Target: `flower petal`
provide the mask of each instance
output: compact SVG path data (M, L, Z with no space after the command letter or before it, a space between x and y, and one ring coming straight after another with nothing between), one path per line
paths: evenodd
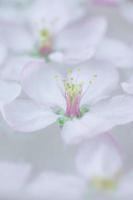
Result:
M66 143L70 144L77 143L78 143L88 138L91 138L97 135L109 130L114 127L118 125L123 125L132 121L133 121L133 110L131 109L133 106L133 98L129 96L123 96L125 95L121 96L117 96L112 98L113 99L103 101L95 105L94 107L90 108L90 111L80 119L74 119L70 121L67 122L64 126L62 130L62 136Z
M120 178L119 186L116 192L117 197L122 198L123 198L123 197L128 199L129 197L129 199L133 197L133 192L132 188L133 184L133 172L128 172L130 173L125 174L121 180Z
M26 182L27 182L30 175L31 170L31 166L28 164L22 164L9 162L3 161L4 162L0 162L0 194L7 198L7 197L10 198L12 197L9 195L16 195L16 193L19 193L21 189L25 186Z
M0 36L1 34L2 41L6 46L10 50L12 50L16 52L20 52L29 50L33 47L34 41L33 43L33 39L30 33L26 30L25 29L23 25L18 23L15 23L11 21L6 21L2 20L4 21L0 21Z
M75 4L76 6L74 7L72 2L71 1L57 0L52 0L52 2L47 0L38 0L40 1L35 1L32 5L29 12L29 17L32 23L33 23L33 28L35 24L35 30L36 28L36 24L40 25L39 26L39 28L44 28L50 30L51 33L57 33L61 30L70 22L78 18L83 15L83 11L80 6Z
M38 130L44 128L48 126L56 121L56 115L50 111L40 107L32 101L30 100L22 99L18 99L3 108L3 115L5 119L9 124L12 127L16 130L24 132L30 132Z
M92 57L95 52L97 47L102 40L104 35L106 31L106 22L104 18L96 17L97 18L92 18L88 20L89 19L82 21L83 22L73 24L58 35L55 41L55 49L59 51L61 51L60 50L64 52L64 62L71 64L79 63L87 60Z
M85 104L90 105L88 104L93 104L101 99L102 99L109 96L112 92L113 91L117 88L119 80L119 75L116 69L115 69L107 63L103 62L93 62L89 64L87 63L86 62L85 66L82 66L73 71L72 75L75 79L77 81L80 83L83 83L83 96L81 100L81 104Z
M79 178L74 176L68 175L64 175L59 173L51 172L46 172L44 173L43 173L34 181L30 185L28 189L28 196L32 198L30 199L40 199L53 200L51 199L60 200L78 200L82 199L81 196L82 198L85 183Z
M22 75L22 86L27 95L32 98L36 101L43 104L48 104L54 106L63 106L64 109L65 105L65 100L62 93L62 85L63 83L61 75L51 68L51 66L41 61L37 61L39 62L32 62L27 66L25 68Z
M22 72L25 66L32 61L34 61L34 59L28 56L14 56L9 57L5 64L3 70L2 68L1 75L3 79L6 79L11 80L20 81Z
M0 106L2 106L11 102L20 95L21 90L21 86L17 83L16 82L8 81L0 80Z
M91 140L86 141L82 143L79 149L79 151L76 158L76 162L77 168L80 174L87 179L91 181L93 179L97 177L98 179L98 177L102 179L114 179L117 173L121 170L122 164L122 160L118 146L115 140L107 133L102 135L101 135Z
M127 45L122 42L122 41L111 38L105 38L102 43L99 47L96 53L95 58L103 60L108 61L114 64L118 67L124 68L133 67L133 50Z

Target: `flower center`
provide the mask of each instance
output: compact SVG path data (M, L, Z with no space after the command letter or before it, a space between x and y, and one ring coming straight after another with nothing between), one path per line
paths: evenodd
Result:
M74 81L72 77L70 80L65 80L64 83L65 92L66 104L67 105L66 110L66 116L73 117L79 117L80 115L80 103L82 92L83 83L74 83Z
M116 180L110 179L105 179L98 177L94 177L92 181L91 180L91 185L96 188L104 190L111 190L115 189L117 184Z
M39 41L40 39L39 44L40 42L39 47L39 52L41 56L46 56L50 53L52 52L52 38L50 32L46 29L42 29L40 32L40 34Z

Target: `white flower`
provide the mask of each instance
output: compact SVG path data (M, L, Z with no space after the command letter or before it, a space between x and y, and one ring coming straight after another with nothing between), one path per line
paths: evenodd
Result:
M3 199L12 199L12 200L16 199L22 195L23 195L24 189L24 187L28 184L28 180L30 176L31 168L32 167L28 164L22 163L17 163L4 161L2 162L1 160L0 165L0 198Z
M78 200L99 199L103 199L104 197L113 199L132 197L133 195L132 188L133 178L132 174L122 175L122 161L121 154L116 142L111 136L106 134L92 140L87 141L83 143L77 155L77 167L80 175L64 175L60 173L53 172L49 172L41 173L40 176L35 179L30 183L28 189L27 187L27 192L28 196L32 199L45 199L49 200L53 199L58 200Z
M92 57L97 47L102 40L106 30L106 22L104 18L100 17L94 17L80 20L79 20L73 23L68 26L65 26L64 22L60 21L54 19L55 23L53 22L54 23L47 22L47 18L44 21L39 30L36 24L33 30L36 34L35 41L36 41L35 46L35 51L33 48L33 55L38 55L38 57L43 57L51 61L61 62L66 63L78 63L83 62L89 59ZM50 18L51 16L52 11L50 11L48 16L47 17ZM61 17L61 20L63 20L63 17Z
M50 65L40 61L36 62L32 62L27 66L23 72L21 81L22 87L25 92L31 99L19 99L4 107L3 113L4 117L11 126L18 131L29 132L35 131L44 128L52 123L57 122L62 129L62 138L68 143L75 143L87 137L91 137L115 126L127 123L133 120L133 112L131 108L133 104L133 98L128 96L116 96L111 99L108 98L116 88L119 80L117 71L113 68L105 63L95 63L91 66L82 66L73 70L69 70L66 75L61 74L53 69Z

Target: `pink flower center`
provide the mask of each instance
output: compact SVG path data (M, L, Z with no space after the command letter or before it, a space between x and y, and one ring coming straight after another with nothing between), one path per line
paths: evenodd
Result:
M64 81L65 92L66 104L66 116L73 117L79 117L80 115L80 104L82 93L82 86L84 86L80 83L81 84L76 83L75 84L73 79L72 77L69 81L67 80Z
M45 56L46 56L52 52L52 48L53 44L51 35L47 29L44 29L40 31L40 40L39 51L40 55Z

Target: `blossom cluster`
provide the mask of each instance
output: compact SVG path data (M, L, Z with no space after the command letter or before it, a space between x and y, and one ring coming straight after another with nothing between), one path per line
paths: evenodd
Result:
M44 135L48 126L55 124L58 129L63 145L69 148L76 147L76 154L74 160L76 171L74 174L65 174L61 172L44 170L38 176L33 176L34 171L33 166L29 163L18 164L13 162L0 161L0 197L8 199L63 200L114 199L133 199L133 171L127 172L124 167L123 153L121 148L112 133L113 129L133 122L133 47L131 43L124 40L116 34L110 34L110 23L107 17L101 13L94 11L98 8L106 7L107 11L117 9L121 23L127 23L132 35L133 11L133 2L126 0L58 0L4 0L0 2L0 73L0 109L2 117L10 129L20 134L36 132L43 129ZM111 14L111 18L115 17Z

